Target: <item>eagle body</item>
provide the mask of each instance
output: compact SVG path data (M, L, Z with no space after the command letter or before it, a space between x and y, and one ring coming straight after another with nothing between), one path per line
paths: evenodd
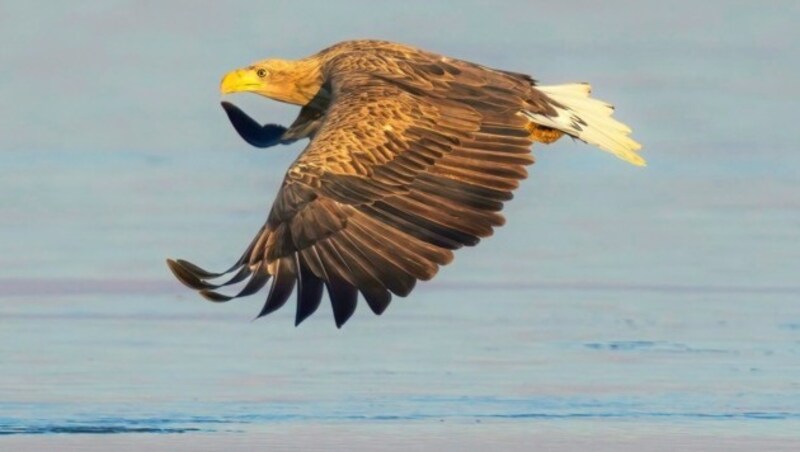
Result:
M291 126L259 125L231 103L222 102L234 127L247 142L262 148L309 138L309 144L289 168L264 225L238 261L224 273L212 273L184 260L167 260L175 277L210 300L220 302L255 293L272 281L260 317L281 308L297 288L296 325L312 314L327 291L338 328L354 313L360 295L375 314L382 314L394 296L407 297L418 280L430 280L441 266L451 262L456 248L475 245L505 221L499 212L527 173L526 167L534 162L530 149L534 142L549 143L566 134L594 145L636 165L645 164L636 152L641 146L628 137L631 129L611 118L612 106L589 97L590 87L586 84L540 86L528 75L498 70L387 41L360 40L342 42L302 60L265 60L227 74L220 85L223 93L247 91L303 107ZM217 289L245 281L237 294L224 295Z

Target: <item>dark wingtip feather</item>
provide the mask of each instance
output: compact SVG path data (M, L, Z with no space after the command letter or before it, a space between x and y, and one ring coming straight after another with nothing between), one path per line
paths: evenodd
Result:
M324 290L324 282L314 274L301 260L299 263L300 268L298 274L299 279L297 299L297 306L295 320L295 326L297 326L314 313L320 304Z
M416 279L412 279L409 283L409 284L404 287L402 291L395 292L395 294L401 297L407 297L413 290L416 284Z
M244 287L236 294L231 296L218 293L208 289L202 290L198 293L206 299L213 302L226 302L233 299L254 294L264 287L272 275L265 271L263 264L259 264L259 266L253 271L250 279Z
M235 274L225 282L218 284L212 284L205 281L200 277L198 277L197 272L193 270L200 268L191 263L180 259L177 260L167 259L167 263L168 267L176 278L185 285L196 290L210 290L234 284L244 280L251 273L249 267L243 267ZM204 273L213 277L218 274L207 272L201 269ZM226 273L222 273L218 275L223 275Z
M380 292L372 291L363 291L361 292L370 309L377 315L381 315L388 307L391 301L391 293L385 290Z
M284 305L294 290L296 279L294 260L289 258L283 258L278 261L273 282L265 303L262 309L256 317L257 319L267 315L277 310Z
M221 273L210 272L188 261L182 259L178 259L172 262L181 266L199 278L215 278L223 275L231 271L233 267Z
M205 299L212 302L219 303L223 303L229 301L234 298L237 298L234 296L229 296L225 295L209 290L200 290L198 293Z
M196 290L201 290L210 288L208 284L196 277L195 275L188 271L180 264L176 261L168 258L166 261L168 267L172 273L181 283L190 288Z
M358 295L358 291L355 287L344 281L337 278L332 278L332 280L326 283L334 315L334 318L337 328L341 328L354 313L356 309Z

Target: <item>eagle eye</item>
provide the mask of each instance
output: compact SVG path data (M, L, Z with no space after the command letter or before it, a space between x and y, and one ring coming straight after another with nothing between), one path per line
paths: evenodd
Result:
M259 69L258 69L256 73L258 77L263 78L267 76L267 72L265 69L261 68Z

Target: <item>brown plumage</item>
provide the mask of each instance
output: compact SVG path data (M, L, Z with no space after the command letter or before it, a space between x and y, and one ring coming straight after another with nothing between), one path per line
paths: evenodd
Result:
M329 295L337 327L343 325L355 310L359 293L377 315L384 311L394 295L407 297L418 280L428 280L453 259L453 251L465 245L473 246L506 221L499 212L534 161L529 149L535 140L547 144L566 134L595 144L635 164L644 164L635 152L639 146L626 136L631 130L610 118L611 107L588 97L588 85L563 85L540 87L527 75L497 70L397 44L378 41L351 41L338 44L300 61L266 60L228 74L222 82L222 92L252 91L274 99L304 106L296 122L287 129L276 125L260 126L231 104L224 104L232 123L249 143L262 147L311 137L310 143L287 172L267 220L241 258L225 273L211 273L183 260L167 260L170 268L178 279L212 301L221 302L255 293L273 280L260 317L283 306L297 286L297 325L315 311L326 288ZM234 296L221 295L217 289L246 280L245 286ZM231 273L231 279L218 285L209 282Z

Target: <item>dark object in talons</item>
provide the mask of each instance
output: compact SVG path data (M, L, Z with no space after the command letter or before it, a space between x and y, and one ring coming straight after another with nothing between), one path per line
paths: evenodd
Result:
M248 143L259 148L264 148L274 146L280 144L289 144L295 140L283 140L283 136L287 129L286 127L275 124L270 124L262 125L256 121L235 105L226 101L222 101L221 104L234 128L241 137Z

